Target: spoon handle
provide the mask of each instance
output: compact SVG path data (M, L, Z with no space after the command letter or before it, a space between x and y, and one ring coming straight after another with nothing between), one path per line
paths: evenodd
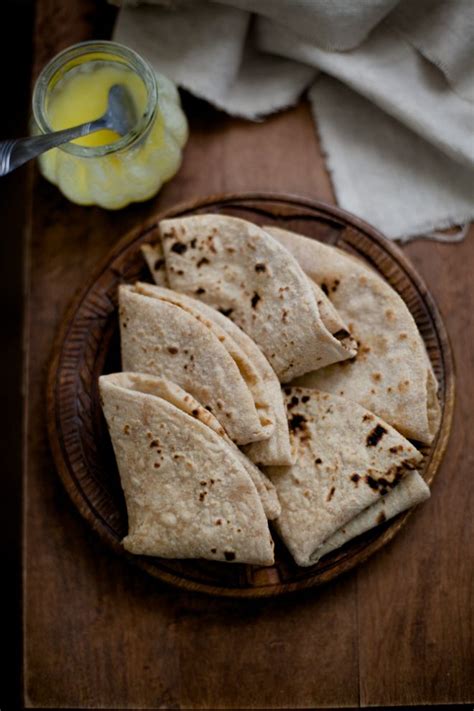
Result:
M12 171L31 159L50 149L104 128L108 125L105 118L101 118L94 121L90 122L71 128L59 131L26 138L4 140L0 142L0 177Z

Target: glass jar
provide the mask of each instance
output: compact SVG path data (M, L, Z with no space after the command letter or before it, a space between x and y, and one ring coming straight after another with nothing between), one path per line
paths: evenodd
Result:
M161 186L177 172L181 162L182 150L188 135L187 121L181 107L178 91L170 80L158 74L133 50L113 42L84 42L68 48L53 58L42 71L34 87L32 133L48 133L55 129L51 124L52 108L68 85L68 100L64 108L68 114L69 126L83 123L80 117L75 122L74 109L76 99L85 101L84 88L96 79L104 80L104 72L112 71L115 76L123 76L125 83L133 80L133 86L138 88L143 99L140 115L136 127L126 135L101 145L84 145L87 140L83 138L48 151L39 158L40 171L50 181L56 185L69 200L82 205L98 205L110 209L118 209L131 202L147 200L157 193ZM78 96L74 96L72 80L76 81L79 74L81 83Z

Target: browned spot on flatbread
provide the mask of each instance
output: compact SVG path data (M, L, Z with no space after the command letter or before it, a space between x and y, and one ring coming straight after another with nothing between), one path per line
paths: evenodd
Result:
M406 340L408 338L408 334L405 332L401 332L399 335L399 340Z
M257 305L261 299L260 295L255 291L251 299L251 305L254 310L257 306Z
M306 428L306 418L304 415L294 413L289 421L289 427L290 431L294 432L299 431L304 431Z
M386 516L384 512L382 510L378 515L376 521L378 525L379 525L385 522L386 520Z
M165 260L163 259L157 259L154 264L154 270L157 271L161 269L165 264Z
M340 329L333 334L333 337L338 340L341 341L349 337L350 333L345 329Z
M229 318L233 311L233 308L223 309L225 308L220 308L218 309L220 313Z
M257 263L255 266L255 271L258 273L262 273L266 271L266 265L262 263Z
M387 431L384 427L378 424L367 436L366 443L367 447L372 446L376 446Z
M178 353L178 348L176 347L168 347L167 349L170 354L174 355Z
M205 289L202 287L198 287L195 291L196 294L198 295L203 294L205 293Z
M202 257L197 261L196 266L198 268L205 264L209 264L209 259L206 257Z
M388 321L392 321L396 320L396 314L390 309L386 309L385 314L386 317Z
M378 482L370 475L366 475L365 480L369 487L373 489L374 490L378 490L379 486L378 487Z
M172 227L171 227L167 229L169 230L163 232L162 235L163 238L166 239L170 238L175 236L176 233L174 228Z
M173 244L170 249L171 251L181 255L182 254L184 254L187 250L187 245L181 242L178 241L174 243Z
M409 388L410 384L409 380L403 380L405 381L400 381L397 386L397 390L398 389L400 393L406 393Z
M389 452L395 454L396 454L403 451L404 449L405 448L401 445L397 445L389 448Z
M361 478L359 474L357 473L353 473L351 476L351 481L357 486L360 479Z
M226 560L228 561L232 561L235 560L236 556L234 552L230 551L224 551L224 555Z
M327 499L327 502L330 502L333 497L333 496L335 492L335 487L333 486L328 493Z
M373 380L375 381L373 382L378 382L381 380L382 376L380 372L375 372L371 374L372 381Z
M372 421L374 418L374 416L370 414L364 414L362 419L363 419L364 422L368 421Z

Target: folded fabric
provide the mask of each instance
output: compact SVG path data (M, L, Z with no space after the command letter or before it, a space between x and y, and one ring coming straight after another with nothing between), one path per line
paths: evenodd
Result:
M471 196L474 183L474 151L472 137L474 121L474 68L472 6L471 0L367 0L363 4L337 0L333 2L296 0L225 0L196 3L156 0L154 5L126 6L121 10L114 37L144 53L155 67L192 92L233 114L253 119L295 103L303 90L314 84L311 100L339 205L367 219L392 238L405 238L464 222L474 217L474 206ZM342 95L346 116L364 116L352 123L341 118L339 86L320 84L317 76L321 71L331 75L355 91ZM375 196L371 188L382 175Z

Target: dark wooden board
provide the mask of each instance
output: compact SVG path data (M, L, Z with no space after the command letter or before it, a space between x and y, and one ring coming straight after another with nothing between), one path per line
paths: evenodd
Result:
M45 410L46 375L55 333L68 303L90 278L95 267L132 225L177 203L213 193L245 191L280 191L335 202L307 103L254 124L230 118L186 97L191 134L180 173L153 201L115 213L73 206L42 179L35 179L32 194L33 208L27 238L25 313L23 571L23 692L27 708L293 708L424 705L474 702L474 602L472 573L474 440L472 406L474 399L474 349L472 267L474 260L474 228L464 242L454 245L418 241L403 247L434 296L447 325L456 364L457 393L451 438L429 501L412 516L394 540L362 566L321 587L294 596L242 601L197 595L166 586L109 553L77 513L57 477L47 441ZM62 47L84 39L109 37L110 26L103 22L110 9L105 2L86 0L37 0L36 61L38 67Z
M327 582L363 561L393 538L406 521L411 510L357 538L309 568L297 567L282 545L277 545L275 566L263 568L247 565L228 565L201 560L168 560L127 554L120 542L127 532L127 515L114 455L99 401L98 379L101 374L121 370L117 293L119 284L151 279L139 249L142 244L155 238L156 226L161 218L209 212L232 215L293 230L336 246L363 259L392 285L404 300L418 325L439 383L439 397L443 414L439 433L433 445L423 449L425 460L420 472L430 485L446 449L454 404L454 375L450 346L444 325L432 298L419 276L401 252L372 228L349 214L321 203L284 195L243 194L212 197L171 209L140 224L119 242L84 290L67 311L53 351L48 388L48 423L50 440L57 468L72 500L91 526L109 546L159 579L189 590L232 597L264 597L298 591Z

